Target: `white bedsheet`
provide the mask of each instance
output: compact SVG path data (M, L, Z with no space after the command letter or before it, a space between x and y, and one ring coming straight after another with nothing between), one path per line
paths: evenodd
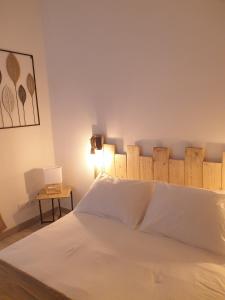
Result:
M206 251L191 247L167 238L152 235L132 230L117 221L84 214L77 214L71 213L65 217L1 251L0 258L40 280L49 286L76 300L176 300L214 299L219 300L225 299L225 257L214 255Z

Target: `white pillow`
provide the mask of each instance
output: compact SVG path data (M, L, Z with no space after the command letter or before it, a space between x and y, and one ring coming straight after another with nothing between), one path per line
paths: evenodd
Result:
M179 186L160 183L156 183L152 198L143 221L140 227L140 230L146 232L157 232L188 244L209 250L219 254L225 255L225 194L222 192L215 192L207 190Z
M93 214L98 216L107 217L111 217L116 219L132 227L134 227L142 220L149 201L151 197L153 183L149 182L132 180L117 179L105 174L99 176L92 185L89 190L77 206L76 211L79 212Z

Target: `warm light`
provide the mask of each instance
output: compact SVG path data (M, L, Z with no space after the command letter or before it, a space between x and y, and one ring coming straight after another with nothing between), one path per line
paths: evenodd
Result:
M91 154L91 147L90 143L87 143L85 150L86 164L87 162L88 169L93 170L94 166L94 159L95 155L93 154Z
M86 157L87 157L87 164L89 169L93 169L95 165L95 155L93 154L88 153Z
M112 153L108 151L104 151L103 160L103 164L105 172L106 171L110 169L112 165L113 161L113 157Z
M60 167L54 166L56 167L52 167L44 168L43 171L45 186L45 191L47 194L51 194L60 193L62 190L62 167Z
M49 184L55 184L62 183L62 167L59 167L55 166L57 167L52 167L44 168L43 171L44 177L44 181L46 185Z
M95 156L94 160L94 164L98 172L103 171L104 167L103 152L103 150L95 150L95 155L93 156Z
M93 151L90 151L92 146L93 146L93 142L90 146L90 144L88 145L87 146L86 152L87 164L90 169L94 170L95 174L96 177L99 172L108 172L111 168L113 164L114 155L114 151L110 148L112 147L107 147L107 144L102 150L98 150L96 147L94 154Z
M90 169L95 171L95 175L104 170L103 166L104 168L103 154L103 150L95 150L95 154L91 154L90 151L90 147L88 144L87 148L86 153L87 164Z

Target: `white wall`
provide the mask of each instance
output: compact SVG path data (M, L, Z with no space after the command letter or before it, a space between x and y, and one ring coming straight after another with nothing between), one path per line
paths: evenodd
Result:
M0 0L0 48L7 49L33 54L34 58L37 84L37 91L39 104L41 126L0 130L0 211L8 227L9 228L34 216L39 213L37 203L31 204L31 199L40 186L39 173L37 169L54 163L54 155L51 128L51 119L49 107L49 99L46 70L39 5L38 1L34 0Z
M183 157L184 146L192 144L206 146L208 159L221 159L221 153L225 148L225 40L224 36L225 22L225 1L219 0L111 0L43 0L42 7L52 109L56 162L64 166L64 179L75 185L79 197L83 194L91 180L91 174L85 163L86 149L93 125L97 125L97 131L106 134L109 141L116 141L120 152L124 146L136 142L143 146L144 153L151 153L151 146L166 145L173 147L175 157Z

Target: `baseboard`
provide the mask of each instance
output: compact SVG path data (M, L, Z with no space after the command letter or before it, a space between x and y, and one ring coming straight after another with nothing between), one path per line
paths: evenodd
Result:
M0 233L0 241L9 236L24 229L33 225L40 221L40 216L38 215L24 222L17 225L16 226L4 231L5 232ZM48 212L43 213L43 218L47 218L51 216L52 216L52 210L46 211ZM61 207L61 211L66 214L70 212L70 210L66 208ZM55 214L58 213L58 208L57 206L54 210Z

